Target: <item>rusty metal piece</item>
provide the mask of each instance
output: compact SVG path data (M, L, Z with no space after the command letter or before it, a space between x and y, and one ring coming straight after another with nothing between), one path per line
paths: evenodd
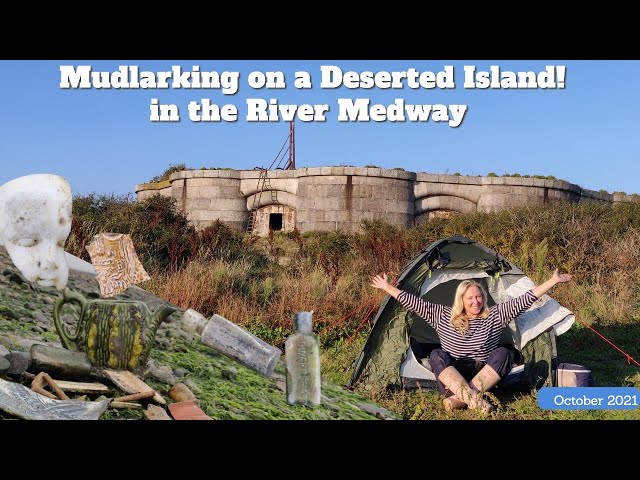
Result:
M99 284L102 298L112 297L126 290L131 285L151 279L138 258L131 238L128 234L108 233L101 233L94 236L92 242L85 247L91 258L92 264L96 272L96 279Z
M32 390L45 396L52 399L69 400L69 397L62 391L54 380L45 372L40 372L34 379L31 384L31 388ZM52 389L54 391L55 395L51 393L44 389L44 385L45 383L49 385Z
M116 398L113 399L113 402L126 402L154 397L154 395L157 393L151 389L150 391L142 392Z

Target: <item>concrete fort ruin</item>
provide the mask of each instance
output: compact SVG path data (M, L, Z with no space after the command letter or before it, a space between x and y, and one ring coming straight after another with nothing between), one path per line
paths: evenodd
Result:
M173 173L167 181L135 185L135 192L139 201L158 194L174 198L177 205L197 229L201 229L219 220L235 229L249 231L259 236L267 235L270 229L287 232L297 227L300 232L316 230L340 230L346 232L356 232L363 220L381 219L395 225L409 227L437 216L447 216L475 211L490 212L510 207L550 203L557 201L582 202L586 201L617 202L633 200L638 196L587 190L566 181L521 177L471 176L418 173L397 169L346 167L342 166L267 170L263 169L245 170L215 169L185 170Z

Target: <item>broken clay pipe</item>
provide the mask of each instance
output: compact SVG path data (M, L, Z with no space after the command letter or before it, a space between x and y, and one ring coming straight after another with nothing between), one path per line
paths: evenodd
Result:
M112 402L129 402L135 400L150 398L154 397L156 392L152 390L148 391L132 394L125 396L114 398Z
M52 378L45 372L40 372L33 380L31 384L31 388L32 390L45 396L52 399L69 400L69 397L63 392ZM51 393L44 389L44 384L47 383L51 387L55 394L55 395Z

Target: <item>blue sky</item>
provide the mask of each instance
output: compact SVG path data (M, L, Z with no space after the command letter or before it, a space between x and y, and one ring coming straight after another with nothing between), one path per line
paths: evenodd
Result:
M183 163L190 167L225 167L247 169L272 166L289 133L289 123L283 119L276 122L248 122L248 99L276 100L280 105L328 105L324 121L295 121L296 166L371 165L419 172L485 175L489 172L555 176L589 189L640 193L640 94L638 90L640 60L294 60L71 60L0 60L0 183L31 173L53 173L67 177L74 193L127 194L171 165ZM90 65L93 72L115 73L121 65L156 74L180 66L183 72L215 72L228 81L230 72L238 72L237 93L225 95L222 88L170 88L134 88L61 88L61 66L71 66L75 72L79 65ZM430 116L428 121L339 121L340 99L346 104L362 98L387 107L400 99L407 105L437 105L453 120L454 105L466 105L463 120L457 128ZM564 88L465 88L465 66L475 66L478 72L490 72L493 65L508 77L508 72L531 72L543 83L546 66L565 67ZM383 72L420 72L425 81L415 89L402 80L403 88L384 88L383 82L371 88L322 87L322 70L332 66L343 72L374 72L383 81ZM188 104L204 100L219 106L234 105L237 110L236 122L194 122L189 117ZM283 72L286 88L253 88L248 84L250 72ZM179 109L180 122L152 122L150 107L153 98L163 105L173 104ZM309 73L313 88L296 88L293 81L300 70ZM428 84L427 71L453 82L453 88ZM452 67L452 75L443 75L447 66ZM224 85L233 89L234 81Z

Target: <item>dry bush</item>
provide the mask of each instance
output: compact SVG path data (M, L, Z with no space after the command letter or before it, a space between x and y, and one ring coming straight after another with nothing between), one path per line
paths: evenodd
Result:
M215 313L238 324L248 328L257 323L262 324L270 328L276 327L269 323L269 317L263 317L261 310L251 303L247 302L246 298L237 295L228 291L218 298L217 305L217 309Z
M586 274L577 278L577 282L567 289L563 289L561 294L554 293L554 297L570 308L576 309L579 313L580 317L588 322L597 321L602 323L625 322L639 317L640 311L640 229L634 228L626 232L621 236L606 239L602 244L600 253L590 260L590 268Z
M191 308L207 316L217 313L221 299L228 295L242 297L250 291L251 264L243 260L232 262L218 260L209 262L192 261L184 268L172 274L161 274L155 275L146 287L155 294L168 301L183 308Z
M397 271L402 268L412 255L412 244L407 228L396 226L382 220L363 221L360 226L360 232L354 235L351 241L354 251L354 257L366 261L357 263L366 270L359 272L370 275L380 272Z
M268 302L262 310L261 318L272 327L280 327L282 331L291 329L291 320L295 312L302 311L315 311L314 324L318 322L318 314L331 288L328 280L320 268L314 268L301 276L292 277L283 271L278 272L272 279L273 287L273 292Z
M334 342L351 337L355 331L366 332L371 326L365 315L379 306L381 295L369 286L371 275L385 271L392 280L411 258L432 242L444 237L462 234L483 243L499 252L521 269L537 283L544 281L557 266L575 275L574 282L556 287L551 294L556 300L574 312L578 319L587 323L627 321L640 317L640 205L573 204L559 203L511 209L493 213L472 213L445 219L438 218L409 229L391 226L382 222L368 222L359 234L349 235L339 232L308 232L294 239L278 236L279 245L292 257L284 266L259 256L253 244L239 242L235 236L219 226L206 232L210 248L207 260L193 261L175 274L153 277L154 292L174 303L197 310L206 315L218 313L278 342L291 332L291 318L296 311L314 311L315 329L326 342Z
M186 217L176 210L174 199L157 194L142 201L136 201L129 196L103 195L90 194L82 196L75 196L73 200L73 214L72 229L66 245L67 251L85 260L90 261L86 247L95 234L106 232L130 234L139 259L149 273L174 271L186 263L192 256L189 246L192 238L196 235L195 229L189 225Z

